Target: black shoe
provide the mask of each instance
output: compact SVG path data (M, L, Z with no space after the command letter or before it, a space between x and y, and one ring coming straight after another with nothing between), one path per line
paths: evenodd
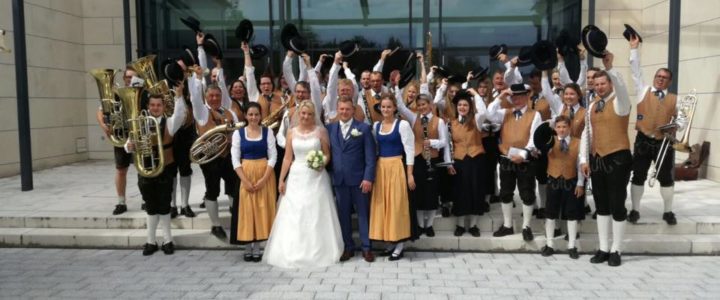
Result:
M631 210L627 217L627 221L631 223L636 224L640 217L639 212L635 210Z
M553 248L546 245L541 250L541 255L545 257L551 256L555 253Z
M178 211L176 207L171 207L170 214L171 219L173 219L177 218L178 214Z
M545 209L543 208L539 208L536 213L534 213L537 219L545 219Z
M620 266L621 264L621 256L618 251L609 254L608 263L609 266L614 266L612 267Z
M663 220L665 220L668 225L676 225L677 223L677 221L674 213L672 212L667 212L663 214Z
M504 227L502 224L499 229L493 233L493 236L496 237L501 237L514 234L514 232L513 228Z
M532 216L538 216L539 209L535 208L537 209L533 209L532 214Z
M566 234L564 238L565 241L569 241L569 234ZM580 235L578 231L576 234L576 240L580 238Z
M491 195L489 201L491 203L497 203L501 202L500 197L496 195Z
M597 217L597 209L594 213L593 211L592 218L593 219L595 219L596 221Z
M589 205L585 205L584 211L585 215L587 215L591 213L592 211L591 212L591 207Z
M432 226L425 228L425 232L427 237L433 237L435 236L435 232Z
M127 211L127 205L123 204L117 204L115 207L115 208L112 213L114 215L118 215L123 213Z
M533 240L534 238L534 236L530 227L528 226L529 227L525 227L522 231L523 239L527 242L529 242Z
M199 208L203 208L203 210L206 206L205 207L205 202L204 201L206 200L204 200L200 203Z
M392 255L392 254L394 250L394 248L391 248L393 249L387 250L387 249L382 251L379 255L380 256L388 256Z
M477 226L473 226L467 231L474 237L480 237L480 231L478 227Z
M562 236L562 230L560 228L556 228L554 231L553 237L554 235L554 237L558 237Z
M577 247L568 249L568 253L570 258L573 259L578 259L579 257L579 255L577 251Z
M396 261L402 259L404 256L404 252L400 252L402 253L396 255L395 253L392 253L388 259L390 261Z
M450 207L447 205L443 205L441 215L445 218L450 217L451 213L450 211Z
M260 254L256 255L253 255L252 257L252 261L255 262L260 262L262 259L262 255Z
M159 249L157 245L158 244L152 244L146 243L143 248L143 254L144 256L148 256L154 254Z
M253 261L253 257L251 253L245 253L243 256L243 260L246 262L251 262Z
M141 209L142 211L146 211L146 204L143 202L141 205Z
M418 234L417 232L418 237L423 236L421 235L425 234L425 228L423 228L419 226L418 225L417 230Z
M490 205L491 204L487 203L488 204L483 207L483 211L484 213L488 213L490 210Z
M221 226L213 226L211 229L211 234L222 240L224 240L228 237L227 236L224 230Z
M454 236L458 237L463 235L466 231L466 229L465 228L460 226L456 226L456 228L454 232Z
M594 264L603 263L607 261L608 261L609 257L610 256L608 252L603 252L605 251L598 250L595 254L590 260L590 262Z
M167 255L171 255L174 253L175 249L173 241L165 244L164 243L161 247L162 251Z
M196 215L192 210L190 206L185 207L181 208L180 213L186 217L191 218L195 217Z

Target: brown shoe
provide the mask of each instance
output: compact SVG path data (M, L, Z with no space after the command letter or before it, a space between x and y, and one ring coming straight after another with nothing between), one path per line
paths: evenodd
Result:
M366 262L373 262L375 261L375 257L373 253L370 251L363 251L362 254L363 257Z
M340 261L343 262L348 260L355 255L353 251L345 250L342 255L341 254Z

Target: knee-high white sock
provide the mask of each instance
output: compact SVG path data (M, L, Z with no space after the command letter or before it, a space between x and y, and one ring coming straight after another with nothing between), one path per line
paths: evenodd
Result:
M523 203L523 223L522 227L523 229L529 226L532 217L533 207L532 205L524 205Z
M245 254L250 254L250 256L253 252L254 244L256 243L250 243L245 245Z
M608 243L611 217L610 215L597 215L597 225L599 244L599 249L604 252L609 252L609 247Z
M461 216L457 216L459 217L456 217L456 226L461 227L465 227L465 217Z
M494 192L495 190L495 196L499 196L500 192L499 173L499 165L498 163L495 171L494 174L494 183L495 187Z
M568 240L568 244L567 249L575 248L576 239L578 230L577 226L579 221L575 220L569 220L567 223Z
M189 194L191 185L191 181L192 177L190 176L182 176L180 177L179 178L179 182L181 194L181 197L182 207L188 207L189 205Z
M420 228L426 228L425 214L423 210L417 210L416 213L417 217L418 225Z
M503 226L507 228L513 228L512 223L512 203L506 203L502 202L501 207L503 215Z
M173 177L171 185L172 185L171 202L171 206L172 208L176 208L177 190L178 177L176 176L174 177Z
M631 184L630 195L631 193L632 210L634 210L639 211L640 207L640 202L644 193L644 185L639 185Z
M613 220L612 222L613 238L612 246L610 252L622 252L622 244L624 236L625 228L626 221L617 221Z
M404 246L404 242L400 242L395 245L395 251L394 249L393 254L398 255L403 252Z
M661 196L663 200L664 206L664 212L672 212L674 193L674 186L669 186L671 187L661 187L660 190Z
M205 204L208 215L211 221L213 227L220 226L221 226L219 216L218 205L217 201L213 201L205 200Z
M158 226L159 220L159 215L147 215L147 243L152 244L156 244L156 231Z
M161 225L162 225L164 242L163 244L167 244L168 243L173 242L173 240L171 232L171 225L170 220L171 222L170 214L166 214L164 215L160 215L159 217Z
M469 218L469 225L471 228L477 226L478 218L478 216L476 215L471 215L468 217L465 218Z
M434 222L435 217L437 212L437 210L429 210L425 212L427 221L426 222L426 227L432 227Z
M554 248L554 232L556 221L553 219L546 219L545 221L546 241L547 246L551 248Z
M545 208L547 196L547 184L538 184L538 204L539 208Z
M263 252L264 247L265 243L266 242L255 242L254 244L253 251L253 255L261 255Z

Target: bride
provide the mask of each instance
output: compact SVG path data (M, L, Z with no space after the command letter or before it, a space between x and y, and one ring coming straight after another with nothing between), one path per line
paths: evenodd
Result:
M324 267L338 262L343 250L343 242L334 199L331 190L331 182L327 171L321 167L319 171L308 167L305 156L312 150L321 150L327 158L326 165L330 158L329 139L325 129L317 119L315 105L308 100L301 102L296 112L299 117L299 124L290 130L286 144L286 150L279 180L278 189L281 194L278 211L267 244L263 260L270 265L286 268L301 268ZM287 174L287 184L284 179Z

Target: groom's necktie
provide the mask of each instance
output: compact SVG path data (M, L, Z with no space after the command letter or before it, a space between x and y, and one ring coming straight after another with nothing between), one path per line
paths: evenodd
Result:
M341 133L343 137L343 139L347 140L349 135L348 133L349 133L350 122L346 122L348 123L341 123Z

